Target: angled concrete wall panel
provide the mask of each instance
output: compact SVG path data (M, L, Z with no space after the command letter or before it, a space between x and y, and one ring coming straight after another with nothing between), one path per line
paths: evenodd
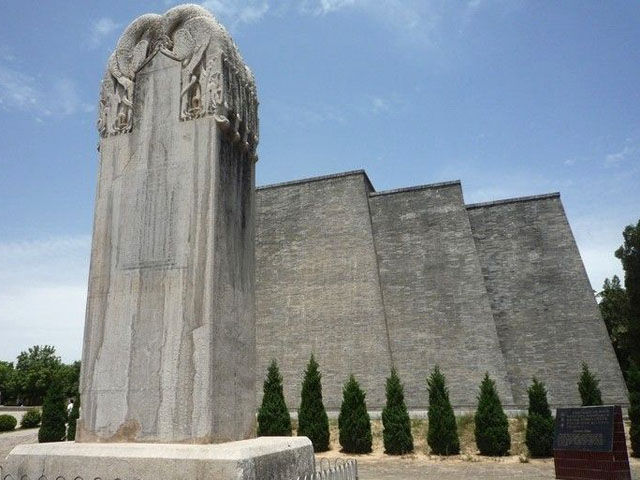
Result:
M363 171L260 189L257 193L257 275L256 306L259 400L262 395L261 387L269 361L273 358L278 360L284 380L286 401L290 409L298 409L304 369L312 351L319 362L323 378L325 405L328 409L339 409L342 397L342 386L350 372L354 373L367 393L368 408L381 408L384 403L384 380L390 369L390 358L368 207L367 194L372 189Z
M580 398L576 384L583 360L600 377L604 403L628 403L621 374L578 250L567 220L558 194L549 195L467 206L468 212L507 365L516 404L527 405L527 388L534 375L547 384L550 403L557 405L580 405Z
M375 242L394 362L404 382L407 404L414 408L426 407L428 400L425 378L437 363L446 375L452 402L457 407L475 406L479 385L486 371L495 379L503 402L506 406L514 403L482 274L459 182L445 184L372 194L370 200Z

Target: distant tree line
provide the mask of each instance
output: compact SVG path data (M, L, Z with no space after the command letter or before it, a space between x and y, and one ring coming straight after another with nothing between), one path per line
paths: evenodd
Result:
M2 405L20 405L31 406L42 405L46 394L54 379L60 386L62 395L68 398L77 398L80 369L80 360L69 364L64 364L56 353L55 347L47 345L42 346L36 345L20 353L15 362L0 361L0 399Z

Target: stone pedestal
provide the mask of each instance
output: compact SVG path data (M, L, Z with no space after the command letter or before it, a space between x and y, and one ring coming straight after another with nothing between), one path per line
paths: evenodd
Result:
M74 443L70 442L20 445L13 450L2 466L0 478L4 480L93 480L99 478L103 480L206 480L294 480L298 477L313 472L315 468L312 443L305 437L262 437L255 439L212 445L158 444L132 443Z

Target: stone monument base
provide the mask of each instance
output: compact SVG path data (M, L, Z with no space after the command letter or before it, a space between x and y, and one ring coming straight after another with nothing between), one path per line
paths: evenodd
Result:
M0 478L8 480L92 480L96 479L107 480L212 480L294 480L315 470L312 442L307 437L262 437L254 439L218 444L197 445L191 444L99 443L76 443L68 442L20 445L14 448L0 468Z

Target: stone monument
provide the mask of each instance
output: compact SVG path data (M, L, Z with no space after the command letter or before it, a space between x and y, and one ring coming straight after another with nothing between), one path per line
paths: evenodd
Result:
M314 464L311 442L305 438L254 438L256 409L255 380L256 345L254 299L254 254L255 168L258 133L257 99L254 79L227 32L205 8L185 4L160 15L143 15L127 27L110 58L102 84L99 107L100 158L80 387L82 407L75 443L24 445L13 450L3 467L2 478L99 478L207 478L286 479L312 472Z

